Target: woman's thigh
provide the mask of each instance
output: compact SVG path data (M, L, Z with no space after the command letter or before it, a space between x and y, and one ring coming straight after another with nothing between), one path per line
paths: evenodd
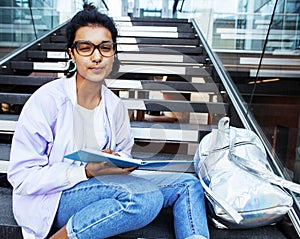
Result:
M152 171L140 170L136 170L133 174L134 176L142 178L147 180L155 184L161 191L164 197L164 207L173 206L174 203L178 198L186 189L187 187L195 184L199 184L199 187L202 188L198 179L194 175L187 173L180 173ZM189 196L194 196L193 194ZM194 195L197 196L199 195Z
M60 227L66 224L70 217L86 207L97 201L103 201L103 208L108 208L105 206L111 202L108 199L114 199L117 201L140 200L148 194L151 195L155 195L160 194L158 187L148 181L141 178L133 177L129 175L109 175L93 178L82 182L67 190L63 191L57 212L55 221L53 226ZM137 197L133 197L133 195L141 195Z

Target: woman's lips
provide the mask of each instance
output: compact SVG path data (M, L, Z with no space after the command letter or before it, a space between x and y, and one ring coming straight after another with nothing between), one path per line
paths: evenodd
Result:
M93 73L98 74L96 73L101 73L103 71L103 67L91 67L93 68L89 68L91 69Z

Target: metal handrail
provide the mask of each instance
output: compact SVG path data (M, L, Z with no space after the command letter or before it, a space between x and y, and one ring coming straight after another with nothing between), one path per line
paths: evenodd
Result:
M109 9L105 1L106 0L101 0L102 4L103 4L107 11L109 11Z
M33 16L32 6L32 2L33 1L29 0L28 1L30 12L31 19L34 32L35 36L35 39L39 38L37 37L37 33L35 25L34 17Z

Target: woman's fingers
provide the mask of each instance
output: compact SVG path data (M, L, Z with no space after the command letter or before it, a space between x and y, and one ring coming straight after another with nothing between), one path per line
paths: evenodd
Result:
M94 176L106 175L113 174L128 174L138 168L136 166L127 168L120 168L108 162L100 162L94 163L96 162L91 162L86 165L86 173L87 177Z

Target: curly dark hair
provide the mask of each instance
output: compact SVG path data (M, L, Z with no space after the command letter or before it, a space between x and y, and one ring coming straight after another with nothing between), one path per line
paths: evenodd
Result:
M72 45L75 38L76 31L81 27L86 26L93 25L98 26L102 26L108 29L111 33L113 42L116 42L117 37L118 33L113 20L105 14L100 13L94 5L90 3L85 2L83 6L83 10L79 11L71 20L68 24L67 27L66 31L67 43L67 48L71 48Z

